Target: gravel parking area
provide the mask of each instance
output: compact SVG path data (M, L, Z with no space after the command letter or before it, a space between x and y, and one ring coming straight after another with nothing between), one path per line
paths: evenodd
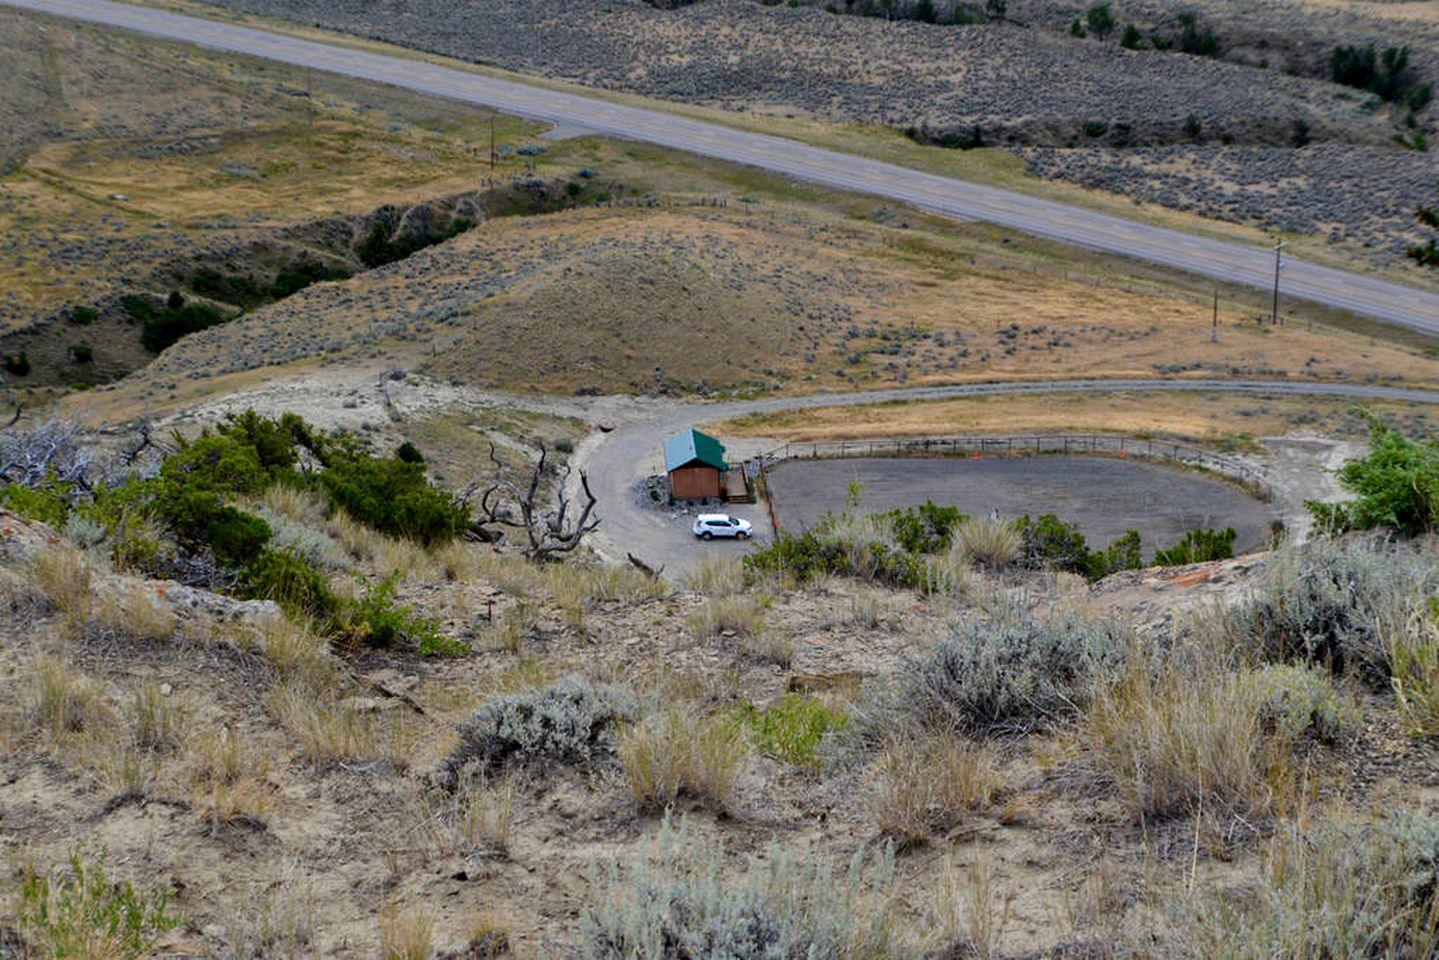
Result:
M1131 528L1140 530L1146 555L1176 542L1187 530L1197 527L1236 528L1236 553L1258 548L1264 543L1275 510L1230 483L1195 472L1161 464L1108 457L1048 456L970 459L865 458L783 462L770 472L770 490L782 528L796 530L812 525L828 512L842 512L849 483L862 483L861 510L875 512L917 505L927 500L955 505L970 516L986 516L991 510L1006 518L1052 513L1068 521L1078 521L1091 546L1104 547Z

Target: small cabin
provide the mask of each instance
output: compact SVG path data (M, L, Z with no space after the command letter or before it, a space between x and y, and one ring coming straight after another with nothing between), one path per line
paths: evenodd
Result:
M724 477L728 469L724 459L725 448L718 440L699 431L691 429L666 439L663 446L666 470L670 479L671 495L676 499L721 498L724 493Z

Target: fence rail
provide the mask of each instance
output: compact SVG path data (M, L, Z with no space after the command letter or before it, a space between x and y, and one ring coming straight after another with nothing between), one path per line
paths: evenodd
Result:
M1246 462L1195 446L1171 441L1096 434L1020 434L1003 436L930 437L787 443L763 457L766 464L792 459L820 459L871 456L987 456L1090 453L1171 461L1208 470L1242 482L1252 487L1268 500L1272 495L1271 488L1262 474Z

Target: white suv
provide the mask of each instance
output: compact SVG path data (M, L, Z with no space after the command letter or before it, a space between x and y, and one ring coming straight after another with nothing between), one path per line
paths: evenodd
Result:
M748 521L723 514L700 514L696 519L692 528L694 535L707 541L717 537L730 537L742 540L748 539L752 534L752 524Z

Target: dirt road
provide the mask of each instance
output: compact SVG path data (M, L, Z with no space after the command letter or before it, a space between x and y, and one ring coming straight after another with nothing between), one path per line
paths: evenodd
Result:
M11 6L113 26L155 36L336 73L495 108L562 128L637 140L762 169L830 187L891 198L938 214L988 222L1090 249L1137 258L1213 278L1268 290L1273 281L1274 259L1271 250L1191 235L1057 202L916 171L907 168L650 109L623 105L415 60L332 45L239 25L104 0L0 0ZM1286 259L1282 279L1283 294L1341 308L1439 336L1439 295L1356 273L1323 267L1293 257Z
M637 399L626 409L626 418L607 433L596 433L578 447L575 462L589 472L603 521L595 546L608 558L622 561L628 551L678 577L701 555L686 526L643 504L633 488L642 477L663 472L660 445L664 438L687 427L751 413L904 400L1034 393L1104 393L1118 391L1174 391L1219 392L1256 396L1315 396L1368 400L1392 400L1439 404L1439 391L1334 383L1296 383L1269 381L1173 380L1071 380L1040 382L1000 382L709 403L689 403L667 399ZM1285 488L1312 466L1313 460L1282 456L1274 462L1286 472L1273 477L1280 515L1292 526L1302 510L1302 499L1289 496ZM763 441L747 441L726 451L731 460L742 460L777 445ZM1311 467L1316 476L1303 480L1305 496L1314 495L1326 487L1320 466Z

